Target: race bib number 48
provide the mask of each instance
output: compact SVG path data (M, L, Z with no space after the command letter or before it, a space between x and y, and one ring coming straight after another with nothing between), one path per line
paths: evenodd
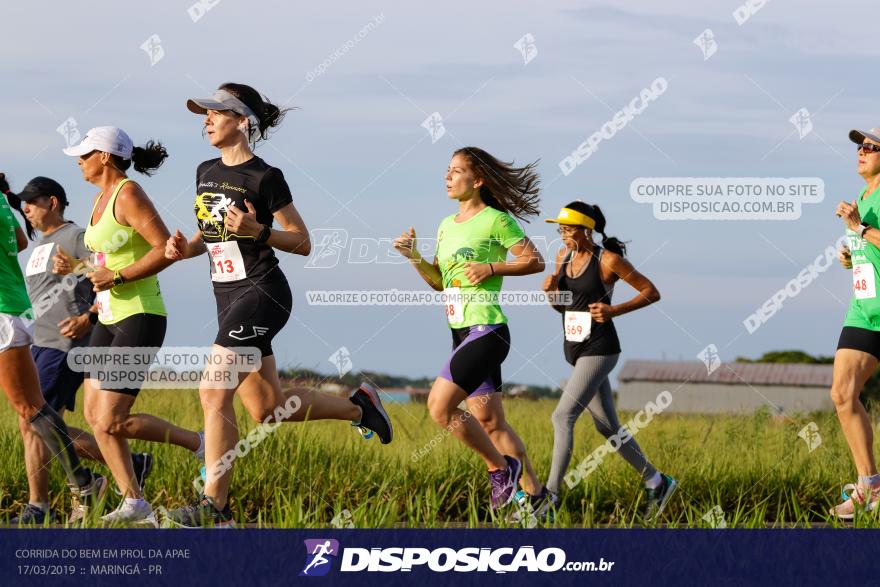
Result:
M212 281L219 282L224 282L235 281L243 279L247 276L243 260L239 246L236 241L228 241L224 242L210 243L207 248L211 258L211 275Z
M463 311L463 307L461 291L460 287L451 287L444 290L444 302L447 319L450 325L462 324L464 320Z
M876 288L874 266L870 263L853 264L853 286L854 296L858 299L868 299L876 297Z

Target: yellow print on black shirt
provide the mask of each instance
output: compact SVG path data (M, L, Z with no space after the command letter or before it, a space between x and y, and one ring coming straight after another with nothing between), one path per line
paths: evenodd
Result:
M203 236L211 240L218 240L225 241L238 236L228 232L225 223L226 212L230 206L234 205L234 201L223 193L201 192L196 197L194 208L198 224Z

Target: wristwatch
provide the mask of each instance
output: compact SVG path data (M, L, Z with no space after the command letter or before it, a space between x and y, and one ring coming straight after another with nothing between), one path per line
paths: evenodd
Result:
M121 285L125 283L125 279L122 275L120 270L115 270L113 276L113 286L115 287Z
M864 239L864 234L865 234L867 230L871 228L871 226L864 222L861 222L860 225L859 236Z
M271 234L271 229L268 225L264 225L260 232L255 238L255 243L261 244L266 242L269 238Z

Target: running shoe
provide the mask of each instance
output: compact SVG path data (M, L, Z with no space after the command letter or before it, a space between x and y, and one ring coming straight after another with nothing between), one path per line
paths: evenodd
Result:
M528 494L525 490L519 490L515 495L514 500L516 508L509 518L509 522L524 525L528 527L533 527L540 522L548 522L552 523L555 519L555 507L558 501L558 495L543 487L541 493L536 496Z
M661 473L661 484L655 488L646 488L646 502L643 514L645 519L650 521L660 516L667 504L669 500L678 488L678 483L675 479L668 475Z
M133 505L123 500L121 504L113 511L101 517L101 519L105 524L112 525L132 525L147 526L155 528L160 527L151 506L144 500L140 500Z
M151 472L153 467L153 456L149 453L136 453L132 455L132 459L135 478L142 491L145 489L145 483Z
M167 512L163 526L172 527L193 528L212 527L219 528L226 527L230 528L235 526L231 511L228 502L222 511L218 509L210 497L202 495L187 506L173 510Z
M382 444L389 444L392 440L393 434L392 423L384 409L377 391L370 384L362 383L358 389L353 392L349 398L352 403L362 408L362 416L359 422L354 423L355 426L375 432L379 437Z
M83 488L79 488L74 486L69 486L72 494L72 508L71 513L68 519L69 524L79 523L85 520L89 514L91 508L99 506L102 499L108 488L108 483L105 477L93 474L93 480L89 485Z
M852 520L859 510L870 512L876 509L880 498L880 487L870 488L870 498L866 501L868 495L869 489L861 487L855 484L846 484L843 489L843 496L844 502L830 509L830 514L840 519L847 520ZM846 492L852 492L849 496Z
M35 505L27 503L20 514L10 520L10 525L16 525L20 526L29 525L43 525L47 523L54 523L56 519L55 514L51 510L47 511Z
M491 487L491 509L494 511L510 503L513 499L516 487L519 481L522 471L522 466L519 460L506 455L504 457L508 465L505 469L501 469L489 472Z

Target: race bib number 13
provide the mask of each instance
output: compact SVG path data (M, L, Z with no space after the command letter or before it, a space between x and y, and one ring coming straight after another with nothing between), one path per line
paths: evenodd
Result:
M219 282L224 282L235 281L243 279L247 276L243 260L239 246L236 241L228 241L224 242L210 243L208 249L211 259L211 273L212 281Z

